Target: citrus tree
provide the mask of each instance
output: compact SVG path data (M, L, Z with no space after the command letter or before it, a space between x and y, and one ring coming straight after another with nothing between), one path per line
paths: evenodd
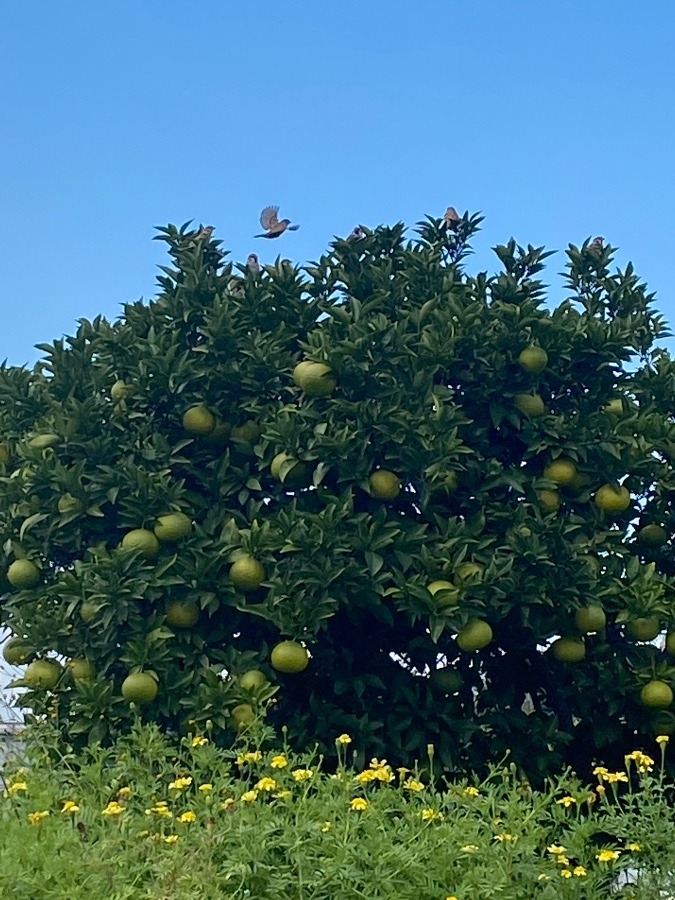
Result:
M632 746L643 735L674 730L675 643L673 474L675 366L654 341L666 331L633 267L611 272L612 249L597 242L567 248L566 299L551 309L539 276L548 252L513 241L495 248L501 271L470 275L464 265L481 218L467 214L457 223L428 218L409 241L402 224L364 231L358 240L336 240L318 262L301 270L285 259L265 267L232 265L208 231L160 228L169 253L155 301L125 305L119 321L81 321L74 336L38 347L44 355L33 370L4 366L0 372L0 517L3 589L2 620L13 632L4 657L23 666L24 706L57 720L73 742L109 740L140 714L174 731L204 731L228 741L263 711L298 746L317 743L330 754L336 736L347 731L362 752L402 764L425 755L429 743L445 770L475 769L507 752L533 778L566 761L579 767Z

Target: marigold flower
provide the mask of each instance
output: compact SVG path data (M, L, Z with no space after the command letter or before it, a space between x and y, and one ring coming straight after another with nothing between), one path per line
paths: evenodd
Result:
M481 791L475 787L469 786L464 788L463 793L468 796L474 797L479 795Z
M568 795L556 800L556 803L568 808L572 805L577 803L577 800L571 796Z
M587 871L583 865L577 865L573 870L573 875L576 877L584 877L587 875Z
M432 808L426 808L421 811L420 815L423 821L430 821L441 820L444 818L443 814L437 811Z
M602 785L598 785L596 788L596 793L600 795L604 795L606 792L606 788Z
M339 735L337 739L336 738L336 743L343 745L351 744L352 740L350 735L346 733L342 733L344 734Z
M220 803L220 809L226 811L230 810L235 804L235 800L232 798L227 798Z
M122 798L127 797L133 792L130 786L123 786L117 790L117 795Z
M593 769L593 774L597 776L600 781L607 776L608 772L607 768L602 766L598 766Z
M286 789L282 790L276 792L273 796L277 799L286 799L292 796L292 791Z
M571 878L572 876L572 872L570 869L566 868L562 869L560 873L562 877L567 878Z
M656 742L661 745L665 745L669 742L669 738L670 739L668 735L658 735L656 738Z
M247 802L247 803L255 801L258 795L258 790L249 790L244 793L241 798L242 802Z
M642 848L640 844L636 842L631 842L626 845L626 849L629 851L633 852L637 852L641 851Z
M502 832L502 833L495 835L494 841L495 840L501 843L508 843L517 841L517 837L507 832Z
M178 835L174 834L172 834L164 837L164 841L169 844L172 844L178 841Z
M562 854L557 856L556 856L554 861L558 865L563 866L567 866L571 863L569 859L566 855Z
M299 768L291 772L293 778L296 782L300 782L308 780L312 778L313 774L312 769L305 769Z
M415 792L419 792L423 790L425 786L421 781L411 778L406 780L403 786L406 789Z
M192 747L194 748L202 746L208 743L208 738L198 735L193 737L191 743Z
M193 810L187 810L177 817L177 821L183 823L190 823L195 821L197 817Z
M39 824L44 819L50 815L49 810L42 811L37 811L28 813L27 817L30 824L33 825Z
M251 763L260 761L262 759L262 755L261 751L258 750L254 751L248 751L242 754L239 754L236 758L236 765L242 765L246 763Z
M566 848L562 845L552 844L547 848L547 852L555 856L557 855L566 854Z
M173 817L173 814L164 803L159 803L154 806L145 810L145 815L151 815L154 813L160 816L165 817Z
M550 876L544 873L540 873L542 874L539 874L537 880L540 882L542 882L550 880Z
M168 786L170 790L182 790L188 787L192 784L192 776L184 776L183 777L179 777L175 780L171 782Z
M278 787L277 783L275 779L267 776L259 780L255 785L255 789L261 791L270 791L274 790Z
M613 784L619 782L623 782L627 783L629 780L628 775L624 772L608 772L606 776L605 776L608 783Z
M460 847L460 852L471 853L475 852L479 850L479 846L472 844L468 844Z
M378 760L376 757L372 757L370 763L370 768L376 770L381 769L387 767L387 759Z
M354 798L350 803L351 810L356 811L361 811L365 810L368 806L368 801L363 798Z
M330 830L332 827L332 823L326 821L321 824L320 829L322 832L326 832Z
M280 769L285 767L288 765L288 761L285 755L281 754L273 756L270 764L272 768Z
M74 814L79 812L80 808L74 801L70 800L66 800L63 804L61 812L64 813L70 813Z
M608 862L615 861L620 856L621 850L614 850L604 849L597 853L595 858L600 862Z
M212 791L213 787L212 783L203 783L198 786L198 790L203 793L206 793Z
M112 817L120 815L125 812L125 807L121 805L116 801L110 801L107 805L101 812L102 815Z
M458 900L458 899L455 895L451 895L447 897L446 896L446 900Z
M23 781L18 781L20 782L15 782L9 785L6 791L6 795L11 796L16 793L28 791L28 787L27 783Z

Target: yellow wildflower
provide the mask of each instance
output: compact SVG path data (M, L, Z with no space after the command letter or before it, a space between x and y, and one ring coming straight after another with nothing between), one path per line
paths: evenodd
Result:
M420 815L423 821L429 821L442 820L444 817L442 813L438 812L431 808L426 808L421 811Z
M555 857L555 864L562 866L566 866L570 865L570 861L566 855L562 854Z
M45 810L43 811L37 811L29 813L27 817L30 824L33 825L39 824L43 819L49 816L49 810Z
M346 733L342 733L344 734L339 735L337 739L336 738L336 743L343 745L351 744L352 740L350 735Z
M160 816L165 817L173 817L173 813L170 811L165 803L160 802L154 806L145 810L145 815L150 815L154 813Z
M562 869L560 873L562 877L567 878L571 878L572 876L572 872L570 869L566 868Z
M320 829L322 832L326 832L330 830L332 827L332 823L326 821L321 824Z
M255 801L258 795L258 790L249 790L244 793L241 798L242 802L247 802L247 803Z
M470 786L464 789L463 793L468 796L474 797L479 795L480 791L476 787Z
M397 768L397 770L396 770L399 774L400 779L403 780L404 776L411 771L409 768L402 766Z
M227 798L220 803L220 809L226 811L231 809L235 804L235 800L232 798Z
M74 814L79 812L80 808L74 801L70 800L65 800L61 812L64 813L70 813Z
M424 790L424 784L420 781L412 778L408 778L404 784L403 787L408 790L415 792L419 792Z
M547 852L555 856L567 853L566 852L566 848L562 845L552 844L547 848Z
M250 763L259 762L262 758L262 752L258 750L254 751L248 751L243 754L239 755L236 760L237 764Z
M606 788L602 785L598 785L596 788L596 793L600 795L604 795L606 792Z
M197 817L193 810L188 810L179 815L176 821L183 823L190 823L195 821Z
M112 817L120 815L125 812L125 808L116 801L110 801L107 805L102 811L102 815Z
M601 780L608 775L608 771L606 767L598 766L593 769L593 774L597 776L599 780Z
M361 784L370 782L376 780L376 775L374 771L370 770L365 770L356 775L354 780Z
M28 787L26 782L20 781L9 785L6 792L7 796L11 796L16 793L28 791Z
M288 764L288 760L284 754L278 754L273 757L270 764L272 768L280 769L286 767Z
M292 796L292 791L288 790L281 790L276 792L273 796L277 799L286 799Z
M455 895L451 895L447 897L446 896L446 900L458 900L458 899Z
M555 801L556 803L562 805L567 809L578 801L572 796L567 795Z
M308 780L312 778L313 774L312 769L305 769L299 768L291 772L293 778L296 782L300 782Z
M274 790L278 787L277 783L275 779L268 776L259 780L255 786L255 789L261 791L270 791Z
M171 782L168 786L170 790L182 790L188 787L192 784L192 776L184 776L183 777L179 777L175 780Z
M604 849L596 854L596 859L600 862L608 862L615 861L620 855L620 850L614 850Z
M508 843L517 841L517 837L507 832L503 832L496 835L494 839L501 843Z
M626 849L629 851L633 852L637 852L641 851L642 848L640 844L636 842L631 842L626 845Z
M387 767L387 759L378 760L376 757L372 757L370 763L370 768L376 770L381 769Z
M541 882L547 881L550 880L550 876L546 874L542 873L538 876L537 880Z
M628 775L624 772L608 772L606 776L605 776L608 783L613 784L619 782L628 782L629 780Z
M178 841L178 835L174 834L172 834L165 837L164 836L164 841L169 844L172 844Z
M471 853L475 852L479 850L479 846L472 844L468 844L460 847L460 852Z
M131 786L124 786L118 789L117 794L120 797L128 797L132 792Z
M660 745L664 745L668 743L670 739L668 735L658 735L656 738L656 742L660 744Z
M577 865L572 872L575 877L584 877L587 875L587 871L583 865Z
M351 810L356 811L362 811L366 809L368 805L368 801L363 798L355 798L351 801L350 806Z
M212 783L203 783L198 786L198 790L203 793L206 793L212 791L213 787Z
M208 743L208 739L202 736L198 735L193 737L191 743L192 747L194 748L202 746Z

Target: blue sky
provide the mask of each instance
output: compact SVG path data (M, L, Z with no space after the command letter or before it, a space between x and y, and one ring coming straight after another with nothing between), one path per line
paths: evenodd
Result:
M279 253L301 263L317 258L334 235L348 233L355 224L415 223L427 213L441 215L448 203L487 215L471 268L495 268L489 247L510 238L559 249L599 233L619 247L618 264L630 260L659 297L659 307L675 325L672 283L675 115L675 8L670 0L645 4L603 0L569 3L474 0L343 0L339 3L202 0L198 5L170 0L117 0L113 3L37 0L4 8L0 52L2 256L0 358L15 364L35 362L34 344L72 332L79 317L118 316L122 302L153 296L157 264L165 262L162 244L152 241L153 225L190 220L211 224L238 261L257 248L266 262ZM302 228L272 243L252 241L260 209L273 202ZM562 253L552 259L549 278L563 267Z

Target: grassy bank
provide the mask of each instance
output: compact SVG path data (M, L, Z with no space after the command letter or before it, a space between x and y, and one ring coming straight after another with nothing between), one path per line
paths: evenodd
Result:
M445 900L607 898L622 872L639 869L639 881L621 889L619 896L653 900L672 887L675 867L675 830L662 769L668 739L633 754L620 773L598 768L595 782L587 786L565 773L538 792L519 782L508 763L495 769L482 784L439 782L432 788L419 768L392 770L385 760L374 760L361 772L350 767L353 747L348 735L336 736L341 765L329 772L315 755L297 757L285 747L260 752L253 743L227 751L214 747L205 735L188 736L177 751L152 727L138 726L130 736L109 750L95 747L77 757L64 751L55 765L56 737L47 725L30 734L25 758L6 761L3 773L5 793L0 802L0 896L13 900L108 898L112 900L251 898L255 900L338 900L342 898ZM425 771L435 767L432 747Z

